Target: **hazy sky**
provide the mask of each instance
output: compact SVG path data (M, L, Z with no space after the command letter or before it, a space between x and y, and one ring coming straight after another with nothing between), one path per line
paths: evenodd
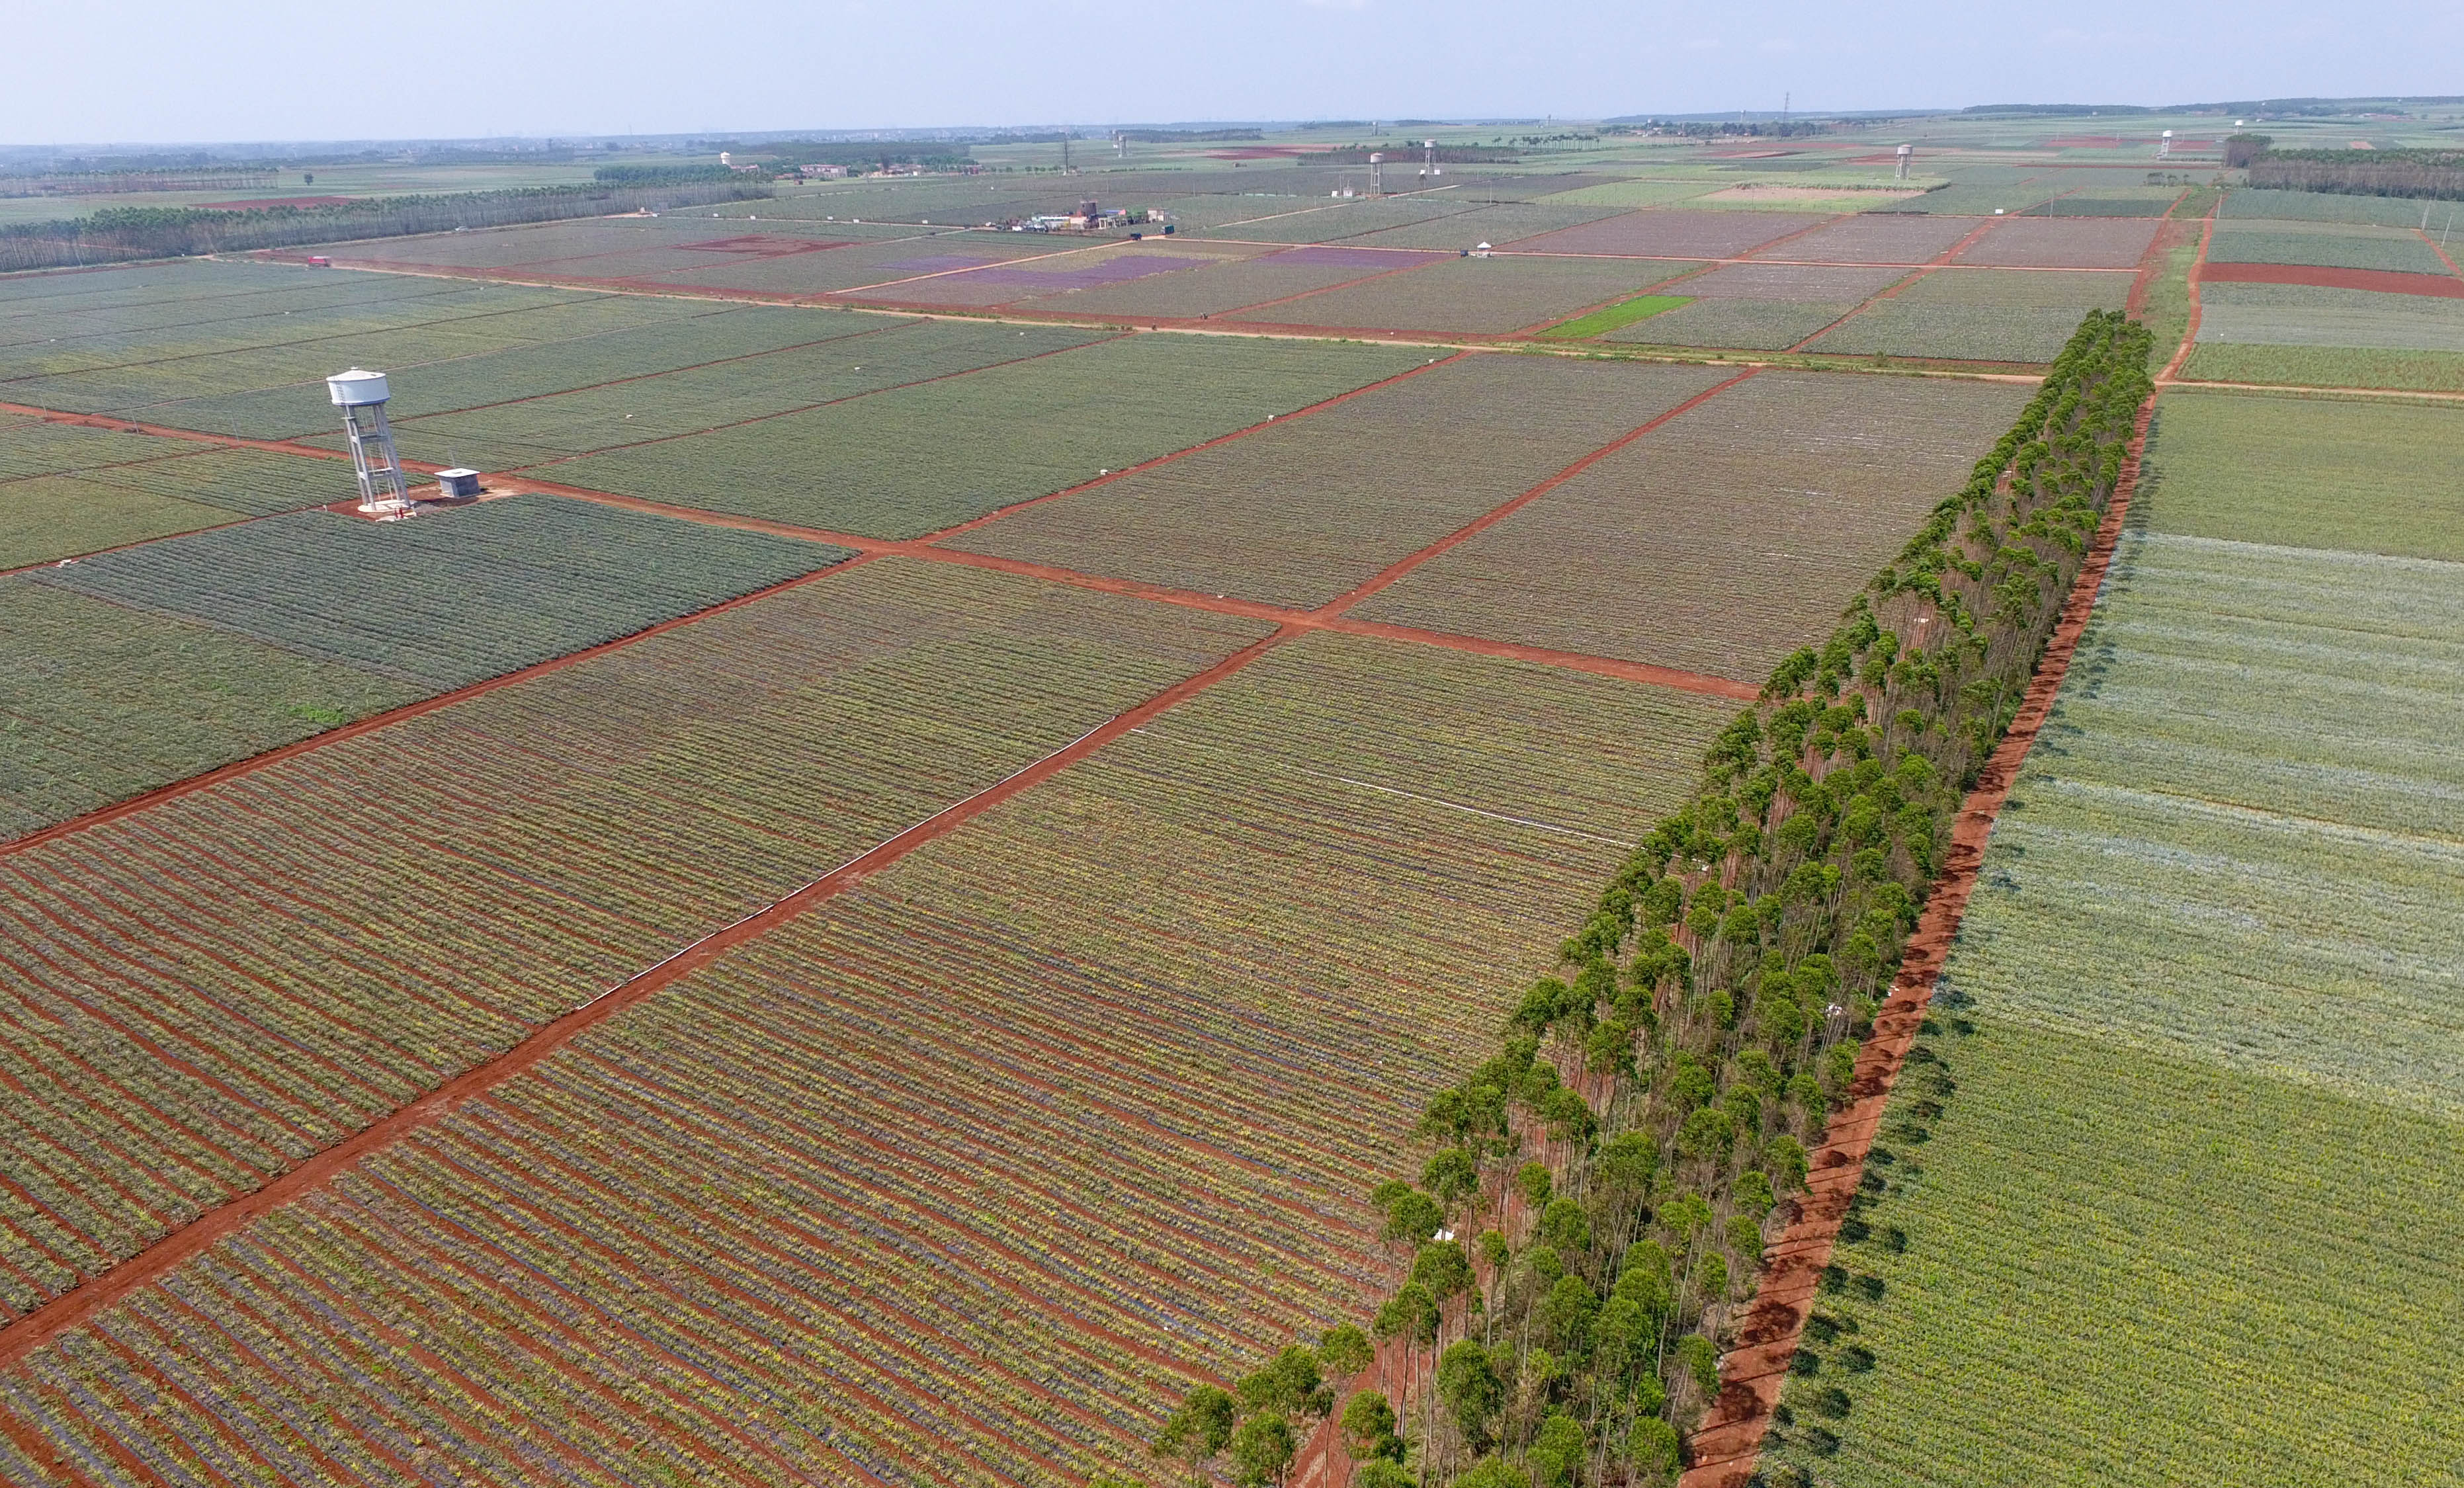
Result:
M1793 106L1809 111L2020 101L2172 102L2258 96L2464 93L2464 5L2453 0L2076 0L2020 5L1904 0L1768 0L1749 6L1652 3L1476 4L1461 0L1263 0L1192 5L1161 0L747 0L732 5L620 0L0 0L0 142L314 140L1015 123L1683 112Z

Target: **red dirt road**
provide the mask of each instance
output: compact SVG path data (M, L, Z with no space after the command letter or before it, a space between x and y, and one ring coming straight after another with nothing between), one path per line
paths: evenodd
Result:
M2431 297L2464 298L2464 277L2426 274L2302 265L2205 262L2201 275L2203 281L2326 287Z
M1996 815L2051 709L2100 591L2130 504L2154 403L2143 405L2124 470L2014 722L1963 804L1942 880L1928 900L1891 992L1858 1059L1852 1104L1834 1117L1811 1160L1808 1190L1790 1227L1771 1245L1755 1299L1739 1325L1736 1346L1722 1359L1722 1393L1689 1442L1693 1465L1681 1477L1680 1488L1743 1488L1749 1482L1801 1332L1904 1059L1914 1040L1975 882Z

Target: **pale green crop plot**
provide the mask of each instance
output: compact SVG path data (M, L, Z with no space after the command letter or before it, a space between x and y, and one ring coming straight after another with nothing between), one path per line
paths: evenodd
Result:
M2157 481L2125 545L2056 710L2004 811L1938 997L1934 1057L1903 1074L1834 1292L1816 1305L1837 1331L1798 1369L1771 1469L1836 1485L2322 1485L2353 1481L2450 1482L2464 1452L2452 1318L2464 1314L2464 1255L2452 1243L2464 1167L2464 761L2451 745L2464 720L2464 564L2167 535L2166 527L2219 525L2230 497ZM2159 460L2193 465L2218 435L2168 404ZM2254 530L2283 522L2255 501Z
M2450 224L2455 203L2426 203L2416 199L2272 189L2235 188L2228 193L2219 213L2220 219L2280 219L2407 228L2425 227L2434 238Z
M0 416L0 570L48 561L260 515L340 500L356 492L349 468L338 462L250 449L227 449L170 438Z
M2209 251L2210 261L2319 266L2446 275L2449 272L2431 246L2416 233L2356 228L2323 231L2319 224L2293 222L2282 225L2237 221L2215 230Z
M595 455L557 467L556 478L594 489L869 536L913 536L1085 481L1295 410L1429 361L1422 350L1308 341L1192 338L1166 334L1111 340L1050 357L677 440Z
M2203 347L2213 342L2288 346L2338 347L2464 353L2464 300L2320 286L2213 282L2201 285L2202 316L2198 339Z
M329 661L304 656L205 624L139 612L19 578L0 581L0 691L11 700L0 717L0 841L151 788L425 695L428 689Z
M1800 1468L1836 1488L2173 1488L2185 1484L2320 1488L2355 1482L2450 1483L2464 1448L2452 1319L2464 1311L2464 1253L2453 1243L2453 1216L2464 1198L2464 1127L2319 1089L2010 1023L1988 1014L1989 997L1974 1012L1978 1034L1929 1039L1959 1088L1926 1144L1905 1139L1922 1096L1906 1086L1884 1128L1894 1193L1868 1214L1877 1239L1903 1231L1905 1254L1871 1240L1837 1252L1839 1265L1886 1286L1879 1303L1847 1290L1817 1299L1816 1312L1857 1327L1811 1349L1822 1365L1788 1391L1794 1418L1765 1469ZM1844 1389L1852 1404L1845 1419L1826 1419L1816 1402L1827 1388ZM1816 1453L1815 1428L1839 1438L1835 1455ZM1852 1346L1871 1350L1871 1371L1856 1372ZM1979 964L1963 949L1953 974Z
M2176 390L2162 399L2143 479L2153 524L2165 533L2464 561L2464 410L2449 406Z

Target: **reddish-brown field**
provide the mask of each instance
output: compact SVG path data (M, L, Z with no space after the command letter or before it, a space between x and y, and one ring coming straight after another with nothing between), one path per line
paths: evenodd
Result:
M1894 553L1925 512L1950 492L2029 396L2024 385L1882 380L1851 374L1765 372L1682 416L1357 607L1358 617L1621 657L1751 681L1819 629Z
M2301 285L2436 297L2464 297L2464 278L2448 275L2291 264L2222 263L2211 260L2201 264L2198 276L2202 282L2226 282Z

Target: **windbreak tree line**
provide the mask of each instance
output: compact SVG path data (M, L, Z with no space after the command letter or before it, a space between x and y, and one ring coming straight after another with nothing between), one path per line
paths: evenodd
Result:
M1190 1394L1155 1448L1197 1471L1221 1460L1243 1484L1280 1482L1305 1432L1332 1413L1369 1487L1569 1488L1668 1481L1681 1468L1683 1434L1716 1396L1723 1331L1752 1292L1767 1238L1782 1226L1830 1114L1848 1100L1857 1054L1943 863L1962 799L2012 722L2118 481L2149 383L2147 330L2117 312L2089 314L2015 425L1855 602L1824 646L1794 653L1708 751L1698 795L1648 835L1560 949L1560 973L1531 985L1507 1021L1495 1055L1424 1107L1425 1164L1371 1195L1407 1279L1369 1321L1380 1366L1375 1387L1335 1398L1371 1363L1359 1327L1337 1327L1313 1350L1297 1343L1230 1392L1204 1386Z
M602 215L770 197L768 186L738 182L686 182L655 186L596 185L373 198L321 207L274 206L259 208L108 208L82 218L0 226L0 273L404 235Z

